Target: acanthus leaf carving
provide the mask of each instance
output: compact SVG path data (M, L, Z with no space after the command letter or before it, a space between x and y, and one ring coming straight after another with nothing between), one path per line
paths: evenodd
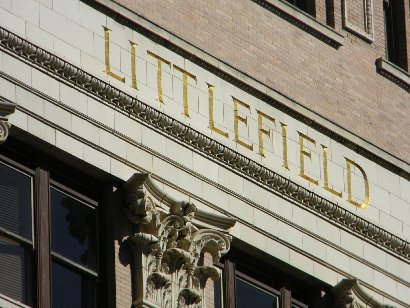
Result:
M143 187L143 183L148 175L139 175L133 179L125 185L126 194L126 198L125 213L128 219L132 221L135 224L139 223L148 224L152 219L156 210L153 202L150 197L146 196L146 193Z
M334 296L334 302L333 307L336 308L394 308L394 306L383 304L378 301L368 294L362 287L357 279L344 279L333 288L332 292Z
M1 97L0 98L0 144L4 142L7 138L9 134L10 123L8 122L8 118L10 114L14 113L16 108L16 104L5 99Z
M193 203L177 201L149 186L149 175L134 175L125 185L125 189L128 194L125 211L126 215L139 231L128 237L128 241L133 247L134 260L138 260L140 266L135 266L134 273L137 283L134 305L138 307L162 307L166 308L193 307L201 308L204 304L203 297L207 279L219 279L219 271L212 265L202 265L203 253L209 253L212 257L213 263L217 263L222 255L229 252L231 237L218 229L200 228L195 225L195 216L197 209ZM220 222L221 218L213 217L212 221ZM147 200L151 200L151 205L147 207ZM201 222L207 216L203 214Z
M139 100L120 91L116 94L112 94L113 86L76 67L47 51L36 46L12 33L4 28L0 27L0 48L16 56L30 61L32 65L64 79L77 87L87 90L100 99L112 104L148 125L192 147L196 150L221 162L236 171L242 173L270 189L281 193L289 197L300 206L312 210L328 219L338 222L341 226L362 236L410 261L410 243L390 233L375 225L370 229L366 220L346 209L341 209L336 220L333 214L335 209L338 205L317 195L309 190L254 162L249 158L240 154L209 137L196 131L171 117L158 111ZM409 175L396 165L392 164L361 147L314 122L310 121L309 125L329 135L337 141L345 144L360 154L370 158L384 167L409 179ZM137 212L134 217L136 222L140 219L149 220L149 215L145 218ZM298 119L305 122L309 120L295 113L291 113ZM393 237L395 245L390 245ZM348 220L344 219L348 215Z

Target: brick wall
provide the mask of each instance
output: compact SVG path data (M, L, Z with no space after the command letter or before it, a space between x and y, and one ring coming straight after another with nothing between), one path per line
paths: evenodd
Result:
M207 280L206 285L204 289L204 293L203 297L204 305L205 308L211 308L215 307L214 285L214 283L215 283L211 278ZM204 265L207 266L212 266L213 264L212 254L206 252L205 254L204 252Z
M384 30L382 1L373 1L374 13L374 43L368 43L355 35L342 29L341 1L334 1L335 10L334 15L335 29L345 36L343 46L337 50L331 47L250 0L210 0L206 1L186 0L142 0L137 2L129 0L115 0L118 2L205 51L273 88L285 94L314 111L396 156L409 162L410 144L409 132L410 128L410 94L378 74L375 65L375 60L384 54ZM348 14L353 24L360 26L363 22L363 9L358 8L358 14L353 14L356 8L363 5L363 1L347 0L351 7ZM323 11L324 1L317 3L317 19L324 23L326 18ZM409 18L405 19L409 30ZM408 18L408 7L405 14Z
M363 0L348 0L344 2L348 3L347 4L347 17L350 22L351 23L356 26L362 28L364 24L365 20L364 15L364 5Z

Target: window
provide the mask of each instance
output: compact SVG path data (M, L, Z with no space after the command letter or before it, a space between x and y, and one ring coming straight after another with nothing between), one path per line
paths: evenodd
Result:
M404 8L404 4L403 0L384 0L383 3L384 10L385 40L385 47L386 59L391 62L403 69L407 70L406 44Z
M316 279L300 272L286 264L278 260L275 262L275 266L271 266L262 262L253 256L249 255L241 250L231 248L223 264L220 265L223 272L223 279L215 280L214 285L215 303L220 303L214 307L227 307L246 308L250 307L267 308L301 308L316 307L328 303L329 297L323 296L331 288ZM220 283L224 285L223 298L218 290ZM252 251L247 249L244 251ZM219 300L215 299L219 296Z
M32 302L31 270L32 266L31 262L33 245L32 232L32 174L28 174L13 168L9 165L0 162L0 265L0 293L23 303L31 304Z
M255 282L247 281L245 277L241 277L241 273L237 273L235 281L236 287L236 308L259 307L264 307L279 308L280 298L280 292L271 288L266 287L268 286L259 285Z
M88 308L97 307L97 282L99 278L98 241L98 221L97 217L98 203L89 197L67 187L60 183L61 177L52 170L51 177L55 174L59 181L50 179L49 172L39 168L34 171L18 164L0 155L0 294L7 297L32 307L79 308Z
M91 307L95 307L94 303L95 291L95 281L98 276L97 271L97 250L96 243L97 229L96 212L95 207L96 203L92 204L80 200L78 195L74 197L54 187L50 187L51 213L51 240L52 262L52 307L64 308L77 307L87 308ZM66 288L68 284L71 288Z
M315 4L314 0L284 0L287 2L298 8L303 11L313 16L317 15L316 14L315 9Z

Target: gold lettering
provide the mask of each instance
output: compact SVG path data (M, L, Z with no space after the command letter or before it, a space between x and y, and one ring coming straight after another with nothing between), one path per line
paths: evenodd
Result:
M239 105L246 108L250 111L250 106L247 104L233 97L234 109L234 123L235 141L239 144L252 151L253 150L253 146L252 144L248 144L241 140L240 141L239 130L239 121L240 121L246 125L247 125L247 117L244 118L238 115L238 105Z
M352 204L359 208L363 209L368 207L370 202L369 187L368 179L367 176L365 172L358 164L351 160L345 157L346 160L347 172L348 196L348 201ZM351 167L352 165L359 169L362 174L364 179L365 189L365 199L363 203L359 203L353 200L352 195L352 184L351 171Z
M342 192L339 192L330 187L329 188L328 173L328 149L326 146L322 145L321 144L323 151L323 160L324 178L324 189L339 197L342 197Z
M182 73L183 75L183 100L184 112L183 114L188 117L189 117L188 104L188 77L192 78L193 80L197 81L196 76L195 76L187 71L175 65L173 65L174 69Z
M125 77L122 77L112 72L111 73L110 62L110 35L111 29L107 28L103 26L104 30L105 44L105 72L107 75L112 77L120 81L121 82L125 82Z
M263 157L265 157L264 153L263 134L269 137L270 139L271 135L271 129L265 130L267 129L263 129L263 118L264 118L270 121L274 124L276 125L275 119L257 110L256 109L258 116L258 128L259 146L259 150L258 154L259 154Z
M285 169L290 170L288 166L288 156L287 137L287 125L283 123L281 123L282 131L282 138L283 156L283 165L282 165Z
M228 138L229 136L228 132L225 132L215 127L214 122L214 86L208 83L207 82L208 87L209 107L209 128L213 131L223 136Z
M157 83L158 97L158 101L162 103L164 103L163 97L162 80L162 64L167 64L170 68L171 66L170 62L161 57L150 51L147 51L147 54L157 59Z
M318 180L316 180L312 178L305 174L305 170L304 159L305 156L311 159L311 153L310 151L308 152L304 150L304 140L308 141L314 145L316 145L316 141L306 135L302 133L298 132L299 136L299 141L300 149L299 154L300 152L300 176L305 179L316 185L318 185Z
M131 87L138 90L137 84L136 65L136 54L137 44L130 41L131 47L131 74L132 80Z

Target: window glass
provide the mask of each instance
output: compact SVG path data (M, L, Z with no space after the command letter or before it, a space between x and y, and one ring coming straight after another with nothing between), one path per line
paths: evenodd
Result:
M222 274L221 277L213 282L214 290L214 308L222 308L222 304L223 300L222 295L223 294L222 289Z
M301 10L313 16L315 16L315 4L314 0L284 0Z
M239 278L236 278L236 308L247 308L251 307L266 308L278 308L279 302L278 297L266 291Z
M388 1L383 1L384 15L385 44L386 56L387 60L397 65L406 70L407 70L406 43L405 31L405 27L404 4L402 0L392 0Z
M52 262L52 307L57 308L85 308L94 307L93 300L94 296L93 281L87 277L76 272L56 262Z
M22 302L26 302L26 283L27 279L26 262L27 262L26 257L25 250L19 243L0 236L0 293L5 295L15 300Z
M1 227L11 232L19 235L31 241L32 239L32 226L31 221L32 217L31 202L31 181L32 183L31 177L3 164L0 163L0 209L1 213L0 218L0 227Z
M51 198L51 233L52 251L80 264L88 267L92 269L96 269L96 214L95 209L52 187L50 192Z

